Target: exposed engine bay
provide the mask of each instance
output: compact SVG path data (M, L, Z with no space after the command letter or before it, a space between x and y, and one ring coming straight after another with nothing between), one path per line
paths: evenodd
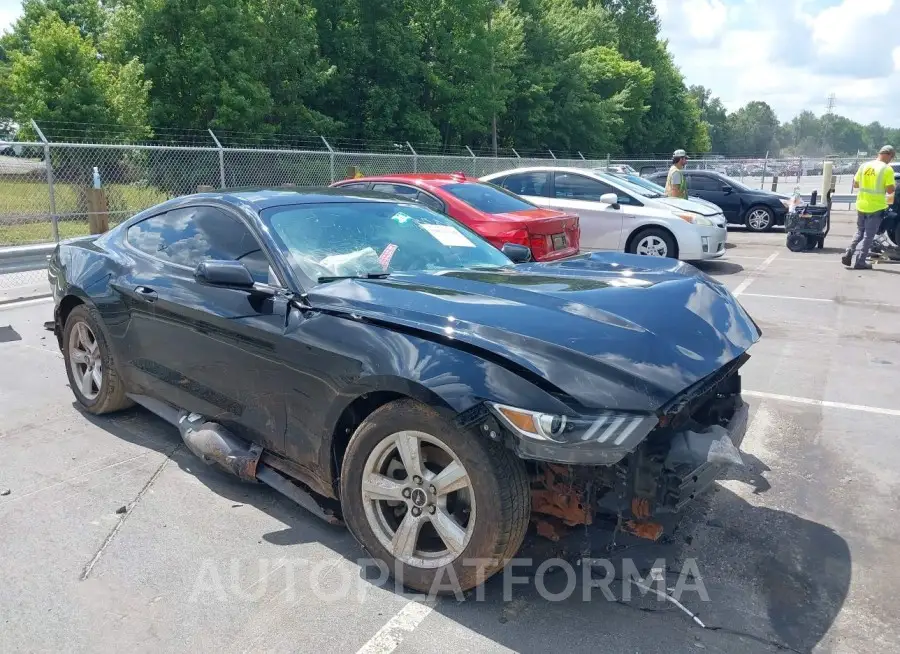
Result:
M718 474L725 466L742 464L739 448L745 434L748 420L748 406L742 401L738 365L698 394L690 394L671 405L660 423L636 449L614 466L581 466L534 461L532 471L532 518L540 535L558 541L568 527L592 524L598 512L615 515L622 529L639 537L656 541L665 530L658 520L659 516L678 512L712 485Z

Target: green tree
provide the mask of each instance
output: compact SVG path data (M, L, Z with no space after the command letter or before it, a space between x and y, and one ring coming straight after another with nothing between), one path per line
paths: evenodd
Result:
M148 130L137 126L146 125L149 84L143 79L143 68L139 61L133 60L120 64L103 60L90 40L82 34L76 26L65 23L57 14L51 12L36 23L29 36L29 45L26 51L12 51L2 88L8 95L7 105L12 118L22 126L25 133L30 120L54 122L76 122L85 124L88 137L94 131L105 131L110 124L123 126L135 136L145 135Z
M776 152L778 144L776 138L779 126L779 122L774 112L767 103L759 101L753 101L728 116L729 144L729 154L737 156L761 156L768 152Z
M692 85L689 89L689 93L700 112L700 119L704 124L709 140L709 151L720 153L727 152L728 146L727 111L719 98L712 96L711 90L699 85Z
M22 51L27 49L40 22L51 14L56 14L64 22L78 28L80 35L96 45L103 33L106 17L106 13L99 0L22 0L22 13L13 25L13 29L8 33L0 37L0 46L9 51Z

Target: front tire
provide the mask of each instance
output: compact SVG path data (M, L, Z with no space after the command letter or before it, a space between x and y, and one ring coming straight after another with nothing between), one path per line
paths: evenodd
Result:
M116 362L106 339L98 312L87 305L79 305L73 309L68 316L64 327L63 340L65 366L70 386L78 402L87 412L98 415L114 412L133 406L133 402L127 398L125 387L117 368Z
M531 517L529 484L523 462L503 446L456 426L426 405L410 400L399 400L378 408L363 422L351 438L342 465L340 485L343 514L348 527L363 547L407 587L424 593L465 591L479 584L503 567L519 550Z
M761 206L755 206L748 209L745 219L745 225L750 231L757 232L762 232L771 230L775 223L775 218L774 213L769 207Z
M671 233L663 229L654 227L641 229L631 240L628 250L629 253L645 256L650 256L674 258L678 258L678 250L676 242Z

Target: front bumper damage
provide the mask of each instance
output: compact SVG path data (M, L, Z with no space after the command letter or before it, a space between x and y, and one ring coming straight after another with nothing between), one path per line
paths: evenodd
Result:
M593 524L597 513L613 514L622 529L639 537L656 540L665 532L660 520L667 514L676 514L709 489L727 466L743 465L739 449L747 432L749 408L740 396L740 380L736 367L709 381L705 386L673 403L658 427L615 465L573 465L543 461L533 463L532 492L532 515L540 534L557 541L568 527Z

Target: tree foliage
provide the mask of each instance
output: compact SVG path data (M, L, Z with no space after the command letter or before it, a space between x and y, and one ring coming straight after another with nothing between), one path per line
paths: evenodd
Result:
M245 132L264 135L321 134L341 138L489 148L495 120L501 147L610 155L666 153L678 148L742 155L813 148L843 152L873 148L900 135L876 123L864 127L839 116L817 117L807 112L782 125L768 104L753 101L729 114L722 101L702 86L688 88L661 34L653 0L247 0L23 0L23 12L10 33L0 37L0 125L27 125L29 119L137 126L136 135L149 133L141 126Z

